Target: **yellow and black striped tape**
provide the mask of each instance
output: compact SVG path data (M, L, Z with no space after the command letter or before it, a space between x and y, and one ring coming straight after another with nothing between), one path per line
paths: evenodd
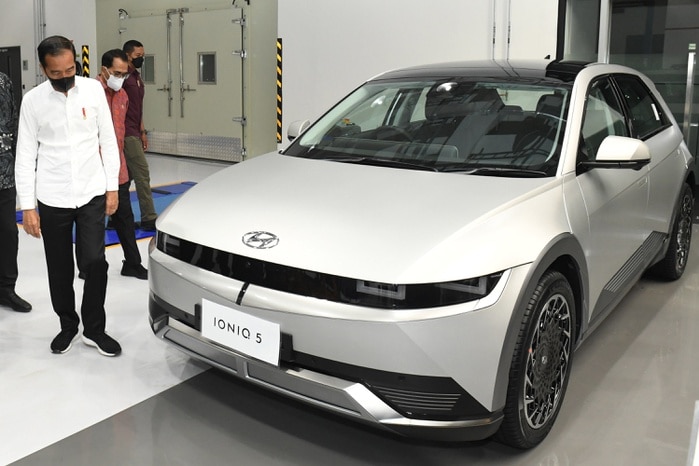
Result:
M276 139L277 143L282 143L282 39L278 37L277 42L277 122Z
M82 76L87 77L91 76L90 75L89 64L89 46L83 44L82 49Z

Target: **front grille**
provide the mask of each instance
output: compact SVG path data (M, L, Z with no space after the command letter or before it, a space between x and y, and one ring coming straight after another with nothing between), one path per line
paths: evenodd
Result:
M336 302L378 309L422 309L459 304L481 298L493 289L502 275L497 273L490 276L452 282L417 284L397 284L368 281L334 275L277 264L231 253L188 241L159 231L156 238L157 248L165 254L192 265L243 282L274 290Z
M475 399L451 378L446 377L423 376L385 371L347 364L295 351L291 351L294 359L288 362L291 366L300 367L343 379L360 383L364 385L387 404L403 416L413 419L444 421L484 418L490 415L487 409Z
M374 385L375 391L391 405L411 416L419 415L424 416L441 416L448 415L453 412L461 397L461 393L436 393L385 387Z

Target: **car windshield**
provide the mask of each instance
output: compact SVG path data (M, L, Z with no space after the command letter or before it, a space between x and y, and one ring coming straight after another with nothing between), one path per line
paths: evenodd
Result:
M553 176L556 171L566 118L569 90L564 84L541 81L454 78L443 80L398 80L370 82L357 89L321 118L285 151L286 155L351 163L496 176Z

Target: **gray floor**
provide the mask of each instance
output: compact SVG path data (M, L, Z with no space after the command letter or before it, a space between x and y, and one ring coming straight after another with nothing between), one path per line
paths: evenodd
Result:
M135 367L134 381L124 381L125 387L141 383L145 373L158 377L185 374L162 390L17 460L16 465L68 464L73 465L217 465L222 464L267 465L283 464L324 465L406 464L427 465L458 464L487 465L686 465L691 451L695 405L699 397L699 243L699 224L694 225L695 244L685 276L674 284L643 279L575 354L572 376L564 404L554 429L542 445L529 452L516 451L490 441L464 444L443 444L409 441L345 421L247 385L214 370L209 370L164 349L167 362L151 362L147 372ZM221 167L153 157L150 166L164 178L193 181ZM64 414L58 405L55 409L23 412L36 427ZM131 294L138 283L110 278L110 293ZM81 347L74 356L81 362L94 356ZM53 361L45 340L38 357ZM110 359L94 357L96 368L109 367ZM125 325L115 319L114 328L128 335ZM79 377L80 366L62 377ZM0 419L3 424L15 421L2 413ZM15 447L0 439L1 450ZM144 319L134 325L148 327ZM159 371L167 364L170 368L161 375ZM38 387L26 387L25 391L36 391ZM39 389L51 390L49 384Z

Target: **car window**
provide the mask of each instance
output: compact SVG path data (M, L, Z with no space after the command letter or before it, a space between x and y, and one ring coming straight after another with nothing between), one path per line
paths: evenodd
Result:
M661 107L653 97L650 91L638 77L630 75L616 75L614 78L622 94L630 115L632 136L639 139L646 139L669 125L669 121L664 114Z
M432 80L369 82L341 102L304 133L285 153L289 155L328 159L342 162L375 164L379 160L410 164L410 168L426 168L442 171L472 171L485 168L500 170L500 176L516 175L529 176L553 176L557 167L568 106L569 88L559 83L543 83L539 80L506 80L454 78L437 81ZM493 174L492 170L478 174Z
M628 136L628 131L619 101L613 88L612 84L608 78L603 78L594 82L589 89L586 101L581 134L581 142L580 159L590 161L595 160L599 148L605 138L610 135Z

